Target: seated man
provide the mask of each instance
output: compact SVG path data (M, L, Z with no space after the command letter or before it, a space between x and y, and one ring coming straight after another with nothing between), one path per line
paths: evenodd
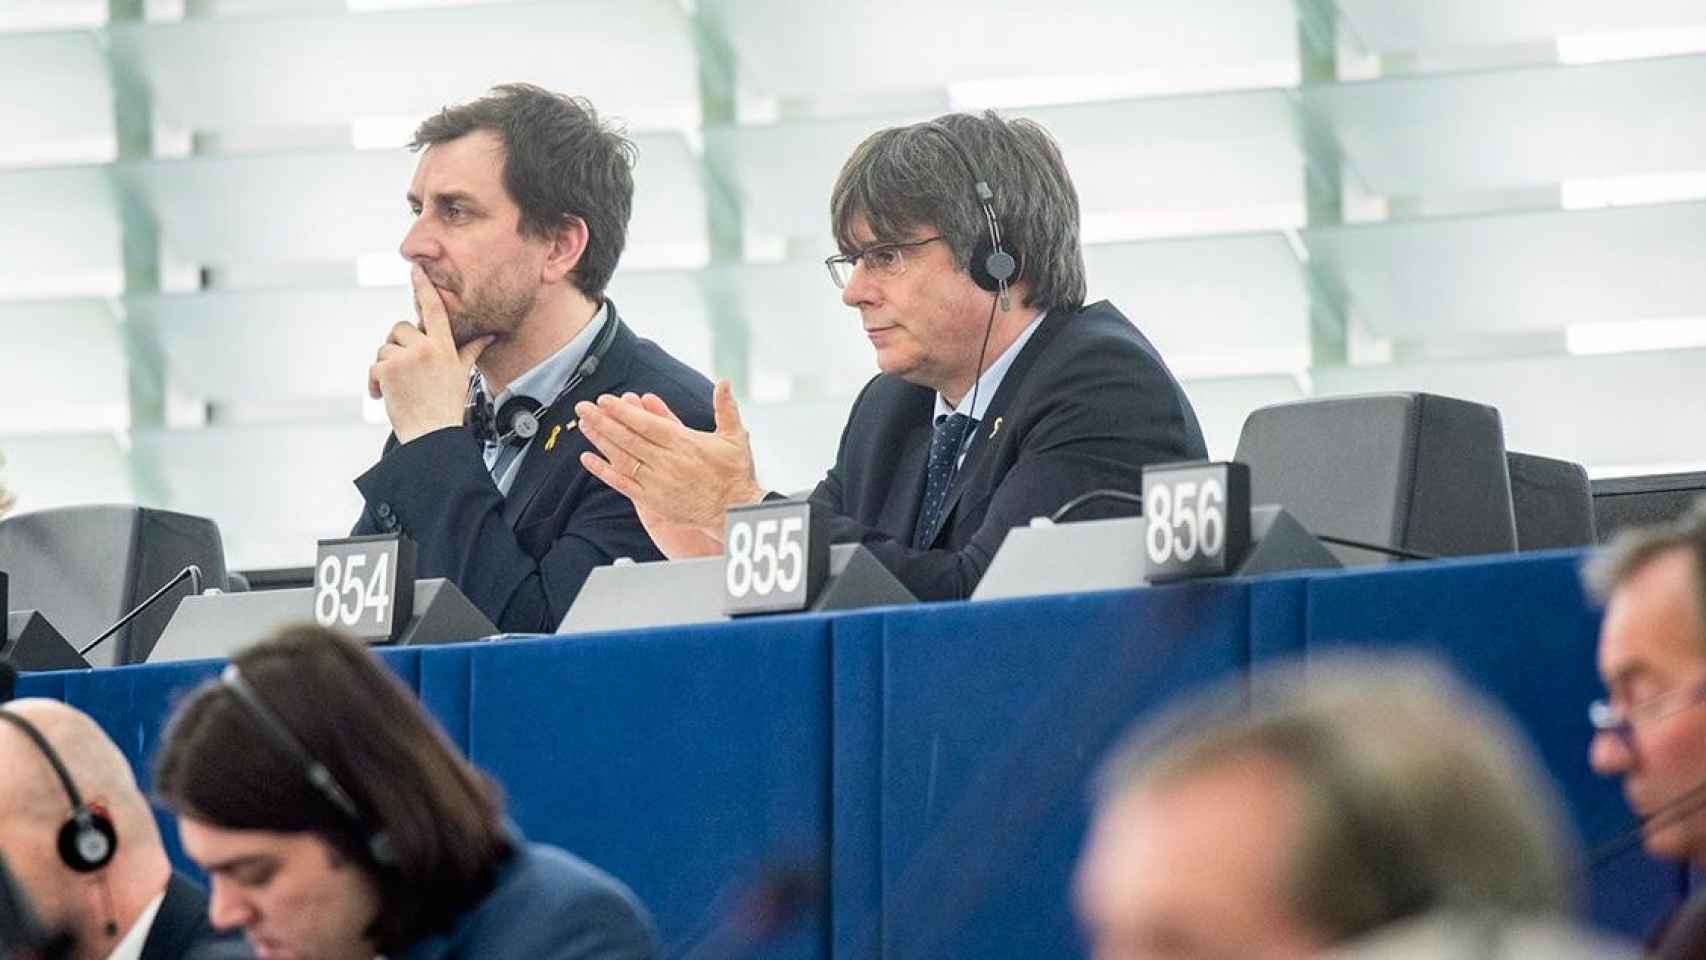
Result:
M416 217L400 248L410 262L419 324L397 322L370 369L369 391L383 400L393 431L379 463L355 481L367 502L353 534L401 531L417 542L417 575L450 578L500 629L525 632L555 630L592 568L625 556L640 560L661 558L627 501L583 471L576 455L587 448L569 409L573 399L611 392L653 392L690 424L710 427L710 382L628 328L604 293L624 246L632 198L632 143L600 122L588 103L517 83L429 118L415 132L413 147L423 150L407 200Z
M21 700L0 707L0 854L36 910L43 929L71 935L75 960L173 960L217 938L207 921L207 897L199 886L171 870L151 808L137 788L132 771L117 747L88 716L55 700Z
M1191 404L1148 340L1107 301L1087 305L1077 197L1056 144L1039 125L987 115L950 114L932 122L880 131L861 144L844 166L831 197L832 227L842 253L827 263L846 305L857 308L882 372L863 389L847 418L836 462L810 498L830 514L834 541L863 543L921 600L969 597L1010 528L1051 513L1075 496L1104 487L1136 492L1144 464L1205 458L1204 442ZM753 469L749 443L727 383L714 396L717 429L707 434L675 421L668 398L606 396L576 405L582 428L599 452L582 456L588 469L633 500L653 537L671 558L719 553L726 509L767 497Z
M1606 603L1598 650L1599 669L1610 699L1593 705L1589 716L1596 730L1588 755L1596 772L1622 778L1629 804L1642 819L1641 841L1650 855L1706 871L1706 500L1675 524L1625 531L1587 568L1589 589ZM1695 958L1706 955L1706 894L1697 894L1664 925L1653 945L1658 958Z
M211 876L211 918L218 928L241 927L260 956L312 957L321 960L504 958L535 960L647 958L655 952L649 920L631 893L616 880L561 850L525 842L503 819L498 789L457 753L407 689L363 647L317 626L289 628L238 655L220 678L204 683L177 708L156 761L156 791L178 816L184 850Z
M1404 661L1341 662L1311 657L1305 675L1264 675L1229 685L1148 726L1117 747L1101 773L1095 816L1075 880L1078 911L1097 960L1124 958L1311 957L1354 945L1373 956L1620 956L1618 948L1545 953L1505 951L1507 943L1588 943L1563 921L1574 906L1576 873L1549 783L1518 733L1488 704L1439 669ZM1388 953L1371 948L1376 937L1397 936ZM1432 947L1417 954L1401 948L1417 941Z

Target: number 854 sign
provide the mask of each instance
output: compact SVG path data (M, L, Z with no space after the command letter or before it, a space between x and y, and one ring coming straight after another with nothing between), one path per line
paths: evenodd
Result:
M393 642L408 624L412 614L415 577L415 544L407 538L394 533L319 541L314 588L314 612L316 622L325 627L337 629L367 642Z

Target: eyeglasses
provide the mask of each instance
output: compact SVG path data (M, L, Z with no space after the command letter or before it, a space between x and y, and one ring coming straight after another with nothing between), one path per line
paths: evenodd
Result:
M906 249L945 239L941 234L914 241L878 244L851 254L843 254L826 258L825 264L835 285L843 289L851 279L854 268L862 259L870 270L885 278L898 277L905 272L907 259L904 253Z
M1588 708L1589 721L1596 732L1614 735L1628 748L1633 749L1633 731L1638 726L1659 720L1706 701L1706 680L1693 686L1680 688L1626 708L1620 708L1603 699L1593 701Z

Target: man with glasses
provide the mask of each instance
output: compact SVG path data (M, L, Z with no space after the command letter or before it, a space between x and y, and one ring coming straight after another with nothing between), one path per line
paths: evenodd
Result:
M1207 453L1192 406L1150 342L1106 300L1088 305L1077 196L1057 146L1040 125L990 114L951 114L930 122L882 130L860 145L841 170L830 201L833 233L842 252L827 263L845 305L857 309L881 371L858 396L842 433L836 462L810 498L830 515L832 540L864 544L921 600L969 597L1010 528L1051 513L1073 497L1102 487L1136 491L1143 464L1203 458ZM755 475L748 438L726 381L714 393L715 432L688 430L657 398L607 396L576 406L583 430L598 452L582 455L588 469L632 500L653 539L671 558L720 553L725 510L771 497ZM1112 513L1105 503L1075 519Z
M1589 750L1592 765L1600 774L1622 776L1629 804L1646 821L1642 840L1649 854L1706 869L1706 502L1676 524L1625 533L1589 565L1586 578L1590 589L1606 603L1597 659L1609 697L1589 710L1596 733ZM1659 938L1657 957L1706 957L1706 899L1696 898L1682 909Z

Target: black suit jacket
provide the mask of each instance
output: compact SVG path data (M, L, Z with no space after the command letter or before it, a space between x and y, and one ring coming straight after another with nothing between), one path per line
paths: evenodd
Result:
M983 416L948 494L941 523L929 549L914 549L911 542L922 499L936 392L887 374L872 379L857 398L842 436L836 463L810 497L830 512L833 541L863 543L921 600L968 598L1010 529L1052 512L1074 496L1103 487L1138 492L1142 465L1205 458L1206 450L1196 416L1186 396L1149 341L1116 309L1104 300L1073 313L1050 312L1015 359ZM1134 510L1102 507L1083 511L1077 520Z
M201 887L175 871L168 882L164 899L144 942L140 960L179 960L189 955L194 948L228 939L216 933L208 923L208 897Z
M607 393L656 392L685 424L699 430L714 429L710 381L622 324L604 358L577 388L541 413L541 424L507 497L500 493L484 464L481 445L469 427L444 428L401 445L389 437L379 463L354 481L367 502L351 535L402 531L417 543L417 577L451 579L500 629L510 632L554 632L592 569L624 556L643 561L662 559L627 498L583 469L578 455L592 447L573 425L572 404ZM609 322L621 324L613 302ZM558 440L545 449L554 431Z

